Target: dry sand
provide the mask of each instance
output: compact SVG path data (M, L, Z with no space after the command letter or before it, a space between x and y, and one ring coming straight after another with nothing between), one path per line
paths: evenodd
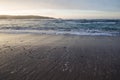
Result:
M30 34L2 34L1 32L0 37L0 80L120 80L120 37L115 37L95 36L82 36L62 35L50 35Z

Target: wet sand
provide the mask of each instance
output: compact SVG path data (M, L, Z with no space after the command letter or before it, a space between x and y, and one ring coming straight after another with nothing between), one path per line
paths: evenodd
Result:
M4 34L0 33L0 80L120 80L120 37L115 37L95 36L82 36L62 35L51 35L31 34Z

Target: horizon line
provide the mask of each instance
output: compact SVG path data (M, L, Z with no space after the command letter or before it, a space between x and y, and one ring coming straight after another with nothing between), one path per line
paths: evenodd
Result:
M17 16L24 17L28 17L26 16L31 17L29 16L34 17L43 17L56 19L114 19L119 20L120 18L59 18L61 17L57 18L50 16L45 16L39 15L29 14L31 15L25 14L17 14L19 15L13 14L8 15L4 14L0 14L0 17L4 16L5 18L5 16L8 17L6 16L13 17L19 17Z

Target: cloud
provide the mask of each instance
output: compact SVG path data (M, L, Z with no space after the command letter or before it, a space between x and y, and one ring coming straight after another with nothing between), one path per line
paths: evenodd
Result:
M6 2L7 6L8 4L10 8L11 6L9 5L16 5L23 8L23 7L26 8L27 6L27 9L42 9L40 8L49 9L72 9L87 10L96 10L107 11L105 10L110 11L120 11L120 0L0 0L0 2L1 6L4 1L4 5Z
M33 2L39 2L36 4L40 5L38 4L42 3L46 6L42 6L46 8L59 9L73 9L88 10L99 10L103 11L101 10L106 11L104 10L113 11L120 11L119 7L120 9L120 0L33 0ZM48 5L45 5L46 4Z
M94 18L92 17L97 18L97 17L100 18L102 17L106 18L104 17L110 18L108 17L113 18L120 18L120 14L119 16L120 10L120 0L0 0L0 14L5 14L3 13L8 14L33 14L49 16L58 17L63 17L61 18L65 17L65 18L69 17L69 18L71 17L76 18L74 17L79 18Z

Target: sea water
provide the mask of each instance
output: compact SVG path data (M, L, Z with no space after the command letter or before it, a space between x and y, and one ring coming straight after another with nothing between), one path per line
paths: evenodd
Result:
M112 36L120 36L120 20L104 19L88 19L90 20L84 19L66 19L68 20L64 19L0 19L0 32L3 33L31 33L48 34L62 34L79 35L91 35Z

